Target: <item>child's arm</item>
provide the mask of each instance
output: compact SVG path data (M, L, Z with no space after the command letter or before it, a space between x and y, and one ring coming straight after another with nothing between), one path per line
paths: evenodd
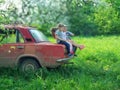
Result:
M56 34L55 33L55 38L62 41L67 41L61 38Z
M65 32L70 36L74 36L75 35L71 32L69 31Z

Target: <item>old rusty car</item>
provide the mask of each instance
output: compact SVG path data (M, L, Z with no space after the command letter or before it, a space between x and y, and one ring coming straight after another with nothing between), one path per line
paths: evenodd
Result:
M0 67L16 67L20 69L20 70L24 72L25 71L32 70L34 71L41 67L48 67L52 68L57 67L63 64L68 63L68 61L73 57L67 57L65 53L65 46L63 45L58 44L54 43L51 43L46 37L43 33L36 29L31 27L18 25L4 25L4 28L1 28L0 31Z

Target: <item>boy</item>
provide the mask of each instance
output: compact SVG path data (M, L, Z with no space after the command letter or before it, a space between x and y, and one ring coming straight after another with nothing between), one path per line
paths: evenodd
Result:
M71 40L70 36L74 36L74 34L72 32L68 31L67 30L66 26L64 26L64 30L62 31L66 34L63 35L67 35L63 37L66 37L66 40L71 43L74 47L77 47L81 50L86 47L83 45L76 44L73 40Z

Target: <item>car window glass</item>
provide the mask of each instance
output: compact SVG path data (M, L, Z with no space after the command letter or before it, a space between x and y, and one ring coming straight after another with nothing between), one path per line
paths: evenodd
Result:
M18 30L7 30L6 35L5 33L4 37L0 37L1 41L0 43L4 44L7 43L24 43L24 40L21 34Z
M39 30L31 29L30 32L33 37L37 43L38 42L45 41L49 41L45 35L41 32Z
M20 32L19 35L19 41L20 43L24 43L24 40Z
M1 43L4 43L2 44L7 43L15 43L16 41L15 31L13 30L6 30L5 34L3 34L5 35L1 37Z

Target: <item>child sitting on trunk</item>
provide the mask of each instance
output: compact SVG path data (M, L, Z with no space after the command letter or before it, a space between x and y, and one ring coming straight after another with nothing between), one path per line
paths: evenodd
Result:
M65 45L68 52L68 56L75 55L75 53L78 47L81 51L85 46L83 45L76 44L73 40L72 41L70 36L74 36L74 34L68 31L67 30L66 26L63 24L59 24L57 28L52 28L52 30L51 31L54 38L57 39L57 43L60 44L61 44Z

